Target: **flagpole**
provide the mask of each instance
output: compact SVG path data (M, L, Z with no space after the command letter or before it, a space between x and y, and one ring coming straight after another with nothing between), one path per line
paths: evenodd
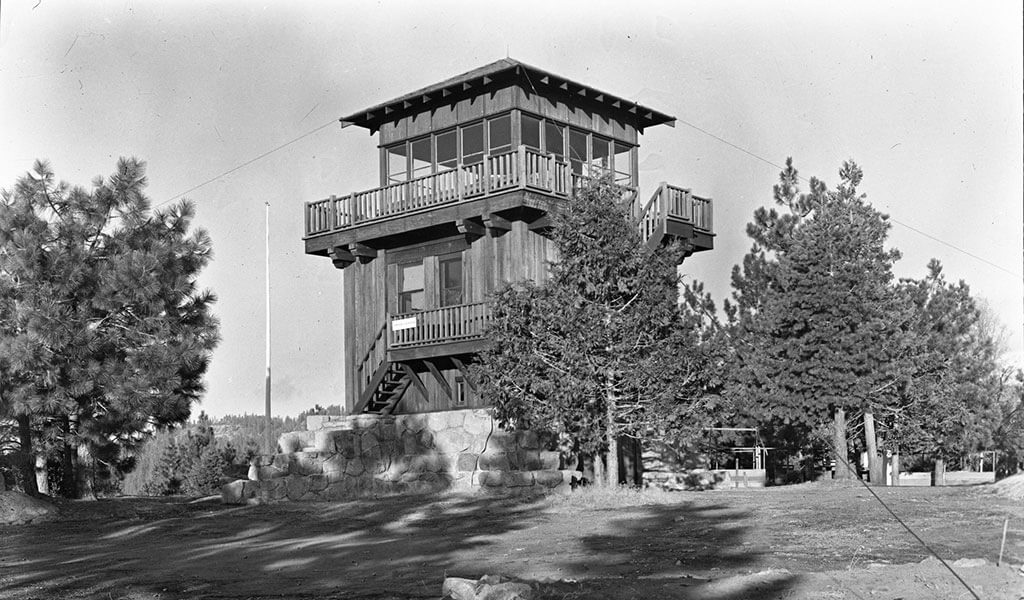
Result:
M265 450L267 455L274 454L276 450L272 436L271 397L271 314L270 281L270 204L267 200L265 206L265 321L265 358L266 362L265 379Z

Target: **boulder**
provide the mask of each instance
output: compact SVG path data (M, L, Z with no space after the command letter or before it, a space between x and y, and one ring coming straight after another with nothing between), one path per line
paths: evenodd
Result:
M245 480L237 480L226 484L221 487L221 500L222 504L241 505L247 504L256 497L259 487L259 483Z
M532 588L528 584L512 581L502 581L502 577L486 575L477 581L468 579L451 577L446 578L442 586L442 598L448 600L532 600L535 596Z
M32 497L18 491L0 491L0 525L16 525L42 521L53 517L56 513L55 506L41 499Z
M442 586L442 596L444 599L457 600L476 600L476 581L468 579L452 577L446 577Z

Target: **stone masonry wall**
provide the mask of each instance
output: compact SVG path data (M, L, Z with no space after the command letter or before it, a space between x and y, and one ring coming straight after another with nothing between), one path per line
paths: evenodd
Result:
M532 493L568 491L573 478L581 478L580 472L561 469L559 453L543 450L535 433L526 431L507 432L500 429L487 410L472 409L396 416L364 415L307 417L307 431L285 434L279 443L279 454L260 457L250 469L249 479L228 483L222 490L222 501L229 503L273 502L288 500L336 500L372 493L413 493L445 490Z

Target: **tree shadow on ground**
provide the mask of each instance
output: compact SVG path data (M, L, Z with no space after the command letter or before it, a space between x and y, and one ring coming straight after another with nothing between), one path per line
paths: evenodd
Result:
M607 509L580 509L548 499L502 498L484 496L422 495L359 499L335 503L289 503L246 507L141 499L122 499L72 505L68 520L4 530L0 538L0 563L8 574L0 576L0 586L10 598L130 598L134 600L198 598L437 598L444 575L477 578L484 574L498 574L541 582L545 598L706 598L727 599L775 597L794 582L791 575L729 580L716 587L708 578L758 569L760 556L744 539L746 531L738 511L719 505L695 507L687 503Z

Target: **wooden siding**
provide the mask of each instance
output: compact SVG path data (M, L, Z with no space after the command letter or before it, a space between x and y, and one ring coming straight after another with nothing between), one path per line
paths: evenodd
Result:
M452 128L458 124L470 122L484 117L510 111L514 106L514 88L508 87L486 92L426 111L385 123L380 130L379 145L386 146L404 140Z
M344 339L346 390L345 407L350 410L358 399L358 380L362 375L360 368L363 358L385 321L385 278L386 262L380 255L377 259L364 263L357 262L344 270L343 282L345 306Z
M547 279L547 263L555 257L554 245L550 240L528 229L527 222L512 221L510 230L495 237L488 235L473 238L468 244L464 235L427 243L382 251L378 258L365 263L357 262L344 270L344 347L346 372L346 408L350 410L358 399L360 364L388 315L397 313L397 264L422 260L424 264L425 309L439 306L438 277L438 257L459 252L463 261L464 303L487 301L492 293L507 283L529 279L539 283ZM467 404L455 405L455 398L449 400L442 387L421 361L413 364L430 396L425 399L415 386L408 386L397 412L417 412L481 406L480 402L467 383ZM455 395L456 379L463 375L447 358L433 362Z
M568 105L564 99L553 96L544 96L533 92L533 90L516 87L516 108L609 137L634 145L638 144L638 133L635 126L612 117L606 112L590 106Z
M570 106L565 99L550 95L541 95L517 85L510 86L483 92L478 95L385 123L380 130L379 145L386 146L404 140L448 129L459 124L506 112L516 108L635 145L639 142L636 126L612 117L608 111L584 100L585 105ZM573 99L574 104L582 99Z

